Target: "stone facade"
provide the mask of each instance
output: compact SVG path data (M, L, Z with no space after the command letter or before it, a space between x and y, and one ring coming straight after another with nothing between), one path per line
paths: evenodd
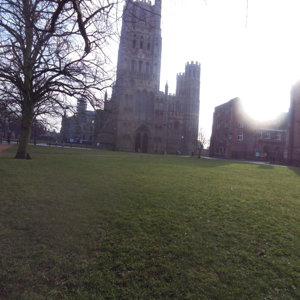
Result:
M119 48L116 83L113 89L112 97L109 101L105 101L104 110L97 113L97 137L95 141L113 150L150 153L179 153L190 154L196 151L198 131L200 75L200 64L196 62L186 63L185 72L177 75L177 87L175 96L169 94L167 84L164 92L159 91L162 41L161 34L161 0L156 0L154 5L149 1L139 1L127 0L124 9L121 37Z

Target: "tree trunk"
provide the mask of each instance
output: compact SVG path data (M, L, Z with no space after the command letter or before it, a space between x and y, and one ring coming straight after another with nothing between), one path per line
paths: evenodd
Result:
M19 143L17 152L15 158L18 159L27 159L31 158L27 151L31 132L31 128L33 117L32 118L33 115L31 111L26 111L28 112L23 111L23 113L21 121L21 131Z

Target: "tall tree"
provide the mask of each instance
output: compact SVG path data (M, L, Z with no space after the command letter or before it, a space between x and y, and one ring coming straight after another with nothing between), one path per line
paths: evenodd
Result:
M15 112L20 114L21 122L21 136L16 158L27 158L27 147L30 136L33 121L38 115L55 113L67 106L67 97L86 97L94 107L99 105L99 93L112 82L106 67L107 58L104 49L108 39L113 35L115 16L112 14L119 0L22 0L18 1L10 0L0 0L0 101L5 102L6 107Z

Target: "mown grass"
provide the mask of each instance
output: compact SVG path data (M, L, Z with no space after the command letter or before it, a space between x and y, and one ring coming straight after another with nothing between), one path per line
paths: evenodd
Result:
M14 160L12 155L0 156L0 195L1 199L0 220L0 298L9 299L298 299L300 295L300 217L300 173L298 168L277 167L173 156L147 155L68 149L33 147L31 151L34 159L27 161Z

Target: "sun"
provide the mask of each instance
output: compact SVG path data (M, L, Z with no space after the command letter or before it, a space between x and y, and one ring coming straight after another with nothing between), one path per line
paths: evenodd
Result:
M269 120L284 112L288 112L290 101L290 91L293 84L300 79L300 41L297 37L300 26L300 19L298 15L300 4L300 0L282 0L248 1L248 10L246 15L246 1L229 0L202 1L197 0L181 1L165 0L164 5L162 30L163 36L162 85L168 80L170 85L170 90L175 87L175 73L179 71L184 62L191 60L200 61L202 66L201 78L200 115L200 127L204 127L208 133L211 129L212 115L215 107L235 97L239 97L242 101L247 112L252 118L259 120Z

